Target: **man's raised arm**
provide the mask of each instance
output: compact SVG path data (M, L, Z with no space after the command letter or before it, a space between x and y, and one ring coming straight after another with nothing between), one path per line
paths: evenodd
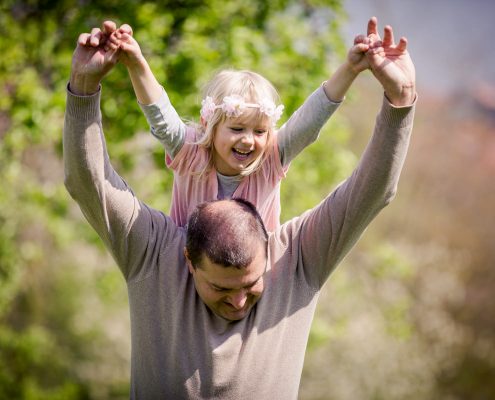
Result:
M79 36L76 49L73 56L71 76L67 92L67 102L64 129L64 164L66 188L79 205L85 217L102 239L112 254L127 279L138 273L144 255L149 256L157 249L150 249L150 244L159 242L159 236L165 234L155 232L152 239L150 233L152 222L156 225L167 224L167 218L156 211L150 209L138 200L126 183L115 171L110 163L103 134L100 107L100 81L113 67L117 61L118 49L107 44L106 39L115 29L115 24L106 21L102 30L94 28L91 33L84 33ZM166 229L157 229L161 232Z
M302 259L302 267L309 283L317 289L321 287L329 275L356 242L371 221L395 196L400 174L406 155L412 129L416 96L415 85L415 69L407 50L407 42L404 37L395 45L391 26L386 26L383 41L378 35L376 27L376 18L371 18L368 24L368 34L362 41L369 49L365 54L374 75L384 88L385 94L380 112L377 117L373 135L352 175L340 185L318 206L309 212L287 224L288 233L297 235L298 250Z

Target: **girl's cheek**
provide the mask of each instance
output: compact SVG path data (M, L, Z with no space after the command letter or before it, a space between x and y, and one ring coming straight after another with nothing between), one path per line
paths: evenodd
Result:
M268 143L268 141L266 137L264 138L260 141L259 145L258 145L260 149L265 149L267 147Z

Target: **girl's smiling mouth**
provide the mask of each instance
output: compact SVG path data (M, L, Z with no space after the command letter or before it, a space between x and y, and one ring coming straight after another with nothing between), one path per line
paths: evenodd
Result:
M232 149L233 156L237 159L242 161L247 159L251 154L254 151L250 150L242 150L235 148Z

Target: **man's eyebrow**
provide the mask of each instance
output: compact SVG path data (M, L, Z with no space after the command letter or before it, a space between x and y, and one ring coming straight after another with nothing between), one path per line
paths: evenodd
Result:
M244 289L249 288L253 286L263 277L264 273L263 274L259 276L256 280L243 286L242 288ZM232 288L227 288L220 286L217 285L213 283L209 283L216 289L223 290L235 290Z

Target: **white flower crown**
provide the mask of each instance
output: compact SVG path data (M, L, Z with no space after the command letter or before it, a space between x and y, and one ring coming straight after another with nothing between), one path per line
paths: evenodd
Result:
M283 104L276 106L273 101L267 98L262 99L259 104L255 103L247 103L240 95L224 96L222 103L218 105L214 103L212 97L208 96L202 101L202 105L200 113L204 120L207 121L213 116L215 110L220 109L230 118L235 118L240 116L246 108L259 108L261 112L270 117L274 125L280 118L284 108Z

